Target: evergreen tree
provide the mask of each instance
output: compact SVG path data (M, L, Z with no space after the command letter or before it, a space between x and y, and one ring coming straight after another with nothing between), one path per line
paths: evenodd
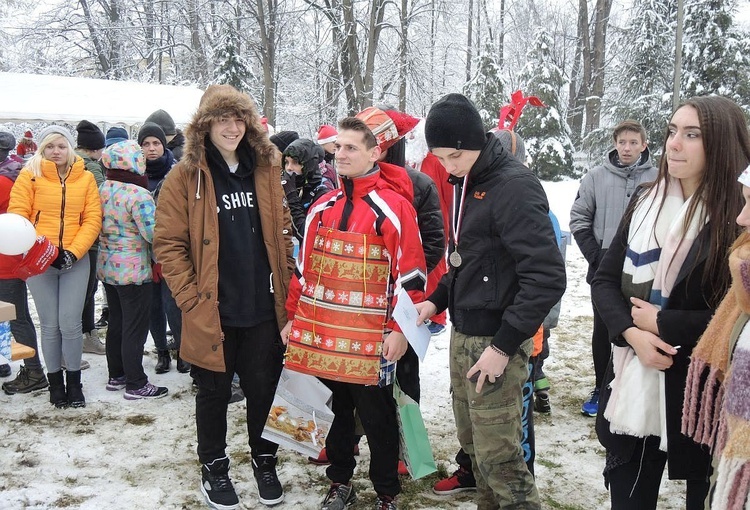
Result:
M238 54L238 40L234 31L228 30L225 36L220 42L214 54L214 59L217 64L216 74L213 83L216 84L228 84L243 92L250 92L249 80L254 76L249 66L242 57Z
M487 130L497 126L499 110L506 96L504 83L501 74L502 67L497 49L493 47L492 43L487 43L477 59L477 63L474 67L477 71L472 81L466 85L467 94L475 103Z
M609 117L614 125L626 119L633 119L638 121L644 126L652 152L658 152L663 142L666 123L672 112L673 66L668 64L674 61L674 51L676 8L676 0L635 0L629 23L617 43L620 62L615 73L619 77L620 87L609 109ZM602 137L606 142L606 148L594 143L595 135L588 141L596 145L596 155L611 148L611 128L606 128L607 136Z
M551 55L552 40L544 30L538 30L532 47L527 54L526 64L521 71L519 79L523 86L522 90L524 94L538 96L545 104L547 108L527 107L520 118L517 131L525 139L527 151L533 160L532 168L541 180L560 180L563 176L578 177L573 162L574 149L570 138L571 130L561 112L562 99L560 93L566 84L561 71L554 62Z
M684 30L682 89L685 99L696 95L717 94L729 97L747 109L750 104L750 45L747 34L734 27L732 19L736 5L732 0L706 0L701 2L688 2L686 6Z

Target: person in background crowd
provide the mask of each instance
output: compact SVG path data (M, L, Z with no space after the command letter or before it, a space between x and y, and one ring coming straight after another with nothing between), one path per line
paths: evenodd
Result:
M96 263L99 244L97 239L89 251L90 270L85 302L82 317L83 339L83 352L102 355L106 352L105 346L99 339L95 322L95 296L98 285L96 267ZM94 124L86 120L81 120L77 126L77 141L76 154L83 159L86 170L91 172L94 176L98 187L104 182L104 170L100 162L102 151L105 145L105 137L101 130Z
M179 351L181 343L181 313L166 283L161 280L161 267L157 258L155 265L151 305L150 332L157 350L157 362L155 368L155 374L167 373L171 367L171 356L167 341L167 323L172 332L177 352L177 368L180 373L187 373L190 369L189 364L180 358ZM137 139L142 148L146 158L146 173L148 180L148 188L157 203L160 189L165 177L175 164L175 159L171 152L166 146L166 137L161 127L153 122L145 122L138 133Z
M83 160L75 154L73 136L65 127L53 125L42 130L39 136L41 140L39 150L29 161L27 166L20 172L12 189L8 211L21 215L35 224L37 233L57 242L59 253L52 266L43 273L27 280L39 317L43 353L48 374L50 401L56 407L85 407L81 383L82 328L81 321L89 273L88 251L100 233L102 219L100 199L94 176L85 170ZM62 370L63 359L66 365L65 375Z
M730 272L724 259L740 231L734 220L742 210L742 195L735 181L750 156L746 119L740 107L720 95L690 98L673 113L668 125L656 182L638 187L592 281L592 297L613 343L612 356L603 380L596 430L600 442L606 449L605 484L609 489L612 509L656 509L665 464L671 480L686 480L686 510L702 510L709 491L711 461L708 449L681 433L681 422L688 367L693 350L730 285Z
M423 300L426 280L424 254L420 242L415 211L411 204L412 186L404 171L378 164L380 149L374 132L360 118L348 117L340 121L336 147L336 161L340 174L341 188L327 193L309 209L303 245L286 304L289 321L280 335L287 345L286 367L316 375L332 390L332 407L335 417L326 439L327 456L331 463L326 472L331 484L320 510L341 510L357 501L356 492L351 482L354 473L355 411L364 429L371 452L369 476L377 495L375 509L396 510L396 496L402 491L398 476L398 426L392 386L396 363L406 351L408 343L390 314L397 300L395 289L405 289L415 303ZM328 348L305 347L300 341L314 333L324 338L339 338L338 343L331 340ZM321 271L315 261L321 257L331 261L334 269ZM335 278L330 274L367 275ZM356 331L346 328L354 322L358 325ZM316 288L327 291L318 298Z
M460 94L447 94L432 106L426 119L425 134L429 149L438 157L457 184L458 203L455 209L453 236L449 251L450 270L427 300L417 304L420 324L440 310L450 307L452 323L450 365L453 405L459 443L471 459L477 486L476 502L479 509L511 508L540 509L540 503L535 481L525 461L521 445L522 429L522 389L528 378L528 361L532 351L532 338L548 313L565 291L565 267L555 244L546 196L541 185L532 172L503 150L499 139L485 132L481 117L472 102Z
M158 201L154 246L156 258L163 266L163 274L182 312L186 332L180 354L192 364L191 374L198 388L196 398L197 453L201 466L201 491L211 507L232 510L240 505L229 475L229 459L226 453L227 413L233 375L237 373L247 399L246 422L253 467L260 502L268 506L280 503L285 496L276 472L278 445L261 438L282 369L283 347L278 333L287 319L284 305L293 266L291 217L284 203L280 156L260 123L260 117L250 97L227 85L211 85L206 91L186 131L188 141L183 159L166 178Z
M185 137L181 130L177 128L173 119L169 113L162 109L153 112L144 122L151 122L160 126L164 132L166 139L166 148L171 151L176 162L182 158L185 142Z
M36 153L37 149L37 145L34 141L32 132L30 130L26 130L23 136L19 142L16 148L16 154L20 157L25 159L29 159Z
M27 393L48 387L48 383L39 357L36 332L28 307L26 282L17 278L0 279L0 300L10 303L15 306L16 319L10 321L11 332L16 341L35 350L34 356L25 360L15 379L3 382L2 387L6 394ZM7 212L10 199L11 189L23 166L23 159L9 153L16 146L16 141L12 133L0 131L0 214ZM0 365L0 377L7 377L11 375L10 364Z
M405 152L406 162L413 168L429 176L435 184L440 202L441 212L443 219L443 230L445 237L444 255L434 270L429 272L426 292L429 296L436 288L441 278L446 274L448 270L445 253L450 235L450 220L452 212L454 187L449 181L449 175L437 157L430 152L427 146L424 135L424 128L425 120L421 119L417 124L406 136L407 142ZM445 330L447 322L447 314L445 310L431 316L428 328L432 336L438 335Z
M590 285L601 261L613 238L618 225L635 190L640 184L653 181L657 175L657 169L651 164L645 129L635 120L626 120L616 126L613 132L614 148L608 152L602 164L591 169L583 178L570 214L570 229L581 251L589 264L586 280ZM598 310L593 305L593 326L591 343L595 376L595 387L580 409L583 415L593 417L597 415L600 391L605 371L611 355L611 347L605 325Z
M284 150L282 154L282 183L291 213L297 239L301 242L304 231L306 214L310 206L321 196L335 187L333 182L322 178L320 164L321 155L318 151L318 146L309 139L297 139L290 143Z
M115 126L108 129L105 138L105 147L108 147L118 142L124 141L129 138L127 130L119 126ZM107 327L108 321L109 311L105 292L104 296L102 309L100 318L95 323L96 329L102 329Z
M334 162L335 154L335 144L338 133L334 127L330 125L321 125L316 136L316 141L325 151L324 159L326 163L331 164Z
M275 145L281 153L293 142L299 139L299 134L295 131L281 131L274 134L269 137L270 141Z
M110 319L106 337L106 349L109 378L106 387L110 392L125 389L124 398L128 400L151 399L165 397L169 389L151 384L143 369L143 349L148 335L150 306L152 296L151 283L152 279L151 246L155 221L155 206L153 198L147 189L148 180L145 175L145 158L141 149L135 141L127 140L112 145L103 151L102 162L106 169L106 180L100 189L103 217L100 248L96 267L99 279L103 282L110 307Z

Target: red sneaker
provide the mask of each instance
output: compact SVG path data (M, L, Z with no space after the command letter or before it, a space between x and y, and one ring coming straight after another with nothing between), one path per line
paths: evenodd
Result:
M450 495L469 490L476 490L476 481L472 473L463 468L460 468L455 471L451 477L438 481L433 487L433 492L438 495Z
M403 476L407 476L410 474L406 465L403 460L399 460L398 467L398 474Z
M320 452L317 458L312 457L308 457L308 461L313 464L318 465L326 465L331 464L327 456L326 448L324 447ZM357 456L360 454L359 446L355 444L354 449L354 455Z

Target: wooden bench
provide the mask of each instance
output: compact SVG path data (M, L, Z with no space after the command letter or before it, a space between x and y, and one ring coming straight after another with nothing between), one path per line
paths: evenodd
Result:
M12 361L15 361L29 358L34 356L36 352L34 349L19 343L15 341L11 341L11 357Z

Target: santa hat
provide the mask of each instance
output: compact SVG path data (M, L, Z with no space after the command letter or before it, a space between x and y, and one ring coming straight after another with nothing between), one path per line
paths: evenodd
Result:
M381 151L385 151L395 144L401 138L393 120L384 111L374 107L369 107L359 113L355 116L363 121L372 131L376 138Z
M338 132L333 126L329 125L320 125L317 135L317 142L320 146L331 142L335 142L337 138Z
M30 130L26 130L24 133L24 137L30 139L34 138L33 137L33 135L31 131Z
M396 127L399 137L402 137L414 129L419 122L419 119L408 114L397 111L398 110L389 109L384 111L393 121Z

